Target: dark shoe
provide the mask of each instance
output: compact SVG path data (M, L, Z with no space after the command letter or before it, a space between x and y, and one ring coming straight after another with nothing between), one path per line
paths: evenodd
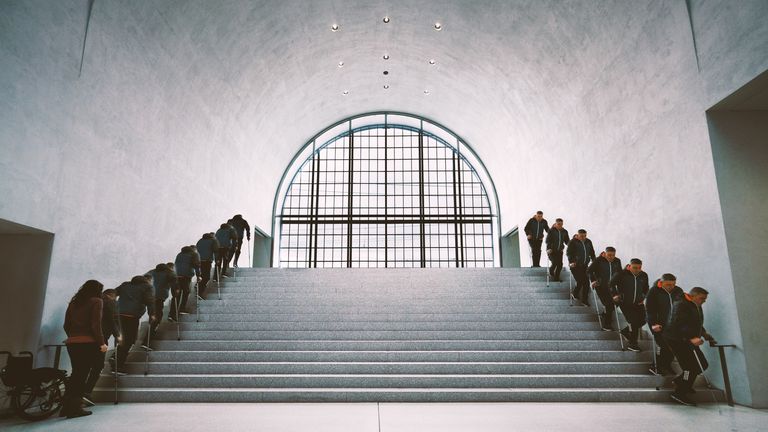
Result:
M630 338L630 332L628 328L626 327L622 329L621 329L620 333L625 339L629 340Z
M141 347L143 349L146 351L153 351L153 349L146 344L142 344Z
M651 366L648 370L650 374L657 376L663 376L661 369Z
M603 325L602 327L601 325L601 330L607 332L611 332L615 331L612 327Z
M692 400L686 395L675 392L676 393L672 393L671 398L674 401L687 406L696 406L696 403Z
M168 316L167 320L170 322L176 322L175 318L171 317L173 316Z
M92 413L91 411L83 410L82 409L75 411L71 412L66 415L66 418L69 419L87 416L91 415Z
M116 372L113 368L112 372L110 372L110 375L124 376L128 374L124 369L118 369Z
M180 315L188 315L191 313L184 311L179 312Z
M89 395L84 395L82 398L82 405L85 407L92 407L96 405L91 399L91 396Z
M641 352L641 348L636 344L632 343L634 344L630 344L627 346L627 350L635 352Z

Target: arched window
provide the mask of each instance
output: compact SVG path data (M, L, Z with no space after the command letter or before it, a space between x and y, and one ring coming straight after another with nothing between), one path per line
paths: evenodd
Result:
M457 136L445 128L419 117L400 113L374 113L347 119L332 126L308 142L296 156L286 172L276 195L273 237L277 239L273 252L273 264L282 267L489 267L498 265L498 206L494 191L488 192L489 176L468 146Z

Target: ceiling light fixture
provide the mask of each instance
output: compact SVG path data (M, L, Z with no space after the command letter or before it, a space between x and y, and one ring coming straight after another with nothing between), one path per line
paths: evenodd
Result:
M383 89L389 89L390 86L387 84L386 83L383 87L385 88Z
M426 95L429 95L430 93L430 91L425 89L423 93Z
M339 30L340 30L340 26L338 24L334 23L335 24L332 24L331 29L334 33L335 32Z
M383 19L383 21L385 24L390 22L390 18L389 16L385 16Z
M349 93L349 91L348 90L344 90L342 93L344 94L342 95L348 95Z
M437 31L443 30L442 29L442 24L440 22L436 22L434 25L434 29Z
M390 59L390 55L388 54L384 54L383 57L384 60L386 60Z
M434 59L430 59L429 62L430 65L434 65L436 64L436 60Z
M389 73L390 72L386 70L384 71L383 72L384 75L388 75Z
M345 62L341 61L338 63L338 67L340 68L344 67L344 63Z

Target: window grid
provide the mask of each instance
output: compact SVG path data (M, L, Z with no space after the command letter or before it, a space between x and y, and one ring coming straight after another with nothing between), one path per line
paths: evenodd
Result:
M279 248L280 266L285 267L490 267L494 264L493 233L492 225L495 220L486 191L476 172L457 150L442 140L419 129L400 125L376 125L349 130L314 151L302 166L287 190L280 216L281 227Z

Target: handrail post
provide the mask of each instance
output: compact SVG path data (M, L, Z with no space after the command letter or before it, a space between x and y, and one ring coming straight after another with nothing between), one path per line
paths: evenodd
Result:
M66 346L65 344L49 344L42 346L45 348L55 347L54 361L53 368L55 369L59 369L60 362L62 350L62 348Z
M725 353L725 348L735 347L735 345L723 345L715 344L711 346L718 348L719 355L722 371L727 402L729 406L734 407L734 402L731 387L729 375Z

